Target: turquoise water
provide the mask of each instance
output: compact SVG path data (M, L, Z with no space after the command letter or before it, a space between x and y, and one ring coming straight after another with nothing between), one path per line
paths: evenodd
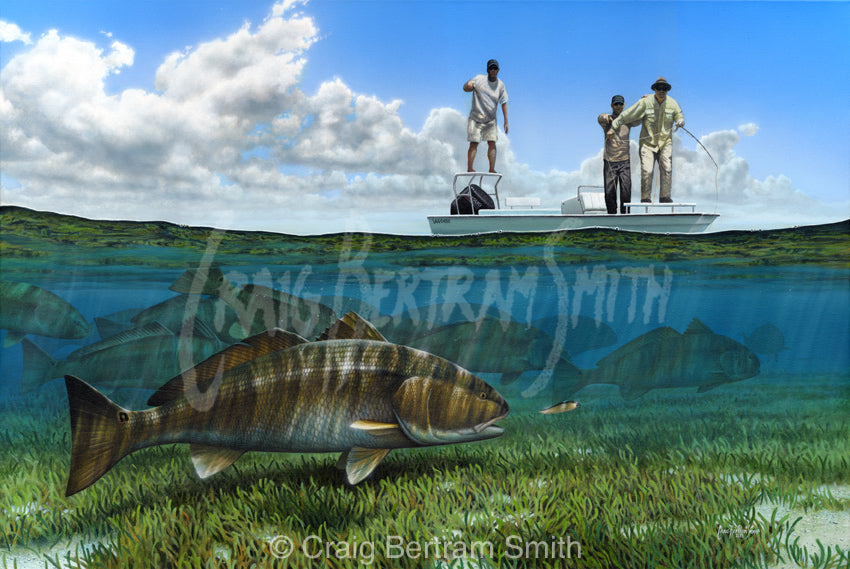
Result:
M548 236L512 235L447 238L353 235L305 237L186 228L160 224L97 222L3 208L0 234L3 306L0 357L0 425L2 488L21 494L0 500L0 519L10 524L0 548L0 566L23 558L27 550L41 556L57 541L108 528L97 540L122 540L123 524L161 528L142 549L167 541L187 514L169 501L179 499L204 511L208 495L217 515L243 517L226 506L228 493L255 492L257 480L243 475L269 457L247 457L215 478L197 480L183 447L140 450L81 493L64 497L71 452L67 397L61 376L75 374L129 409L143 409L151 392L184 368L169 339L192 338L195 361L270 326L288 327L311 340L351 309L372 322L388 339L430 351L465 366L496 388L512 406L501 439L455 447L446 455L397 452L358 487L347 486L327 456L314 463L272 464L259 478L282 488L307 482L345 497L425 478L474 475L476 464L515 460L509 472L478 492L501 499L518 471L539 483L538 468L554 460L581 475L588 455L624 462L628 472L641 459L642 473L674 473L689 468L722 476L758 473L773 481L751 491L800 494L799 484L838 483L836 497L846 488L843 448L847 426L839 419L850 394L850 236L847 223L788 231L674 237L587 231ZM580 408L562 415L541 415L536 412L568 398L582 402ZM739 520L732 506L728 518L704 518L709 537ZM67 331L77 311L89 335L77 338ZM246 527L245 534L268 546L266 527ZM111 488L118 485L138 495L116 503ZM40 301L18 313L23 289ZM294 504L286 504L278 526L295 514L306 515ZM606 539L583 543L588 553L613 545ZM821 527L814 534L830 545L843 543ZM579 488L583 500L598 500L599 489ZM175 517L171 526L147 518L160 514ZM333 512L318 512L314 526L322 526ZM411 474L398 470L408 463L426 469ZM192 546L171 544L173 550L189 556ZM660 540L665 549L679 539L673 534ZM565 501L574 489L552 488ZM155 308L160 311L143 324L141 318ZM549 512L554 525L566 523ZM475 538L493 538L482 529Z
M107 233L46 250L44 255L4 259L3 280L29 283L53 293L77 309L92 327L88 338L65 339L31 335L27 338L59 362L79 347L101 340L94 319L130 309L141 310L178 296L169 287L188 269L218 267L232 285L259 285L322 303L339 316L352 309L390 331L402 315L428 321L432 329L453 322L478 318L484 306L521 325L539 327L552 338L551 353L586 369L627 343L664 326L683 334L696 318L715 333L745 345L760 359L760 377L822 375L847 377L850 370L850 293L847 268L830 264L791 263L764 266L726 262L742 250L739 243L718 251L717 261L664 261L642 251L640 240L618 245L619 255L589 262L562 262L565 252L574 258L569 241L529 245L519 238L515 247L506 239L494 248L481 248L476 237L454 240L449 248L441 238L408 238L409 250L387 251L386 243L398 238L387 236L337 236L333 247L313 250L306 246L287 253L236 253L223 251L220 232L199 229L194 248L163 245L91 249L90 244L112 236ZM0 390L16 395L26 364L21 343L1 349ZM589 341L577 349L564 346L588 330L576 328L578 316L598 330L610 329L617 337L602 346ZM525 369L519 385L534 386L541 370ZM521 338L512 345L493 344L493 351L528 349ZM504 337L476 336L476 342L504 342ZM749 338L766 327L774 334L768 338ZM263 235L263 239L286 241L288 237ZM724 239L702 235L701 242ZM115 369L116 374L132 374L132 370ZM5 237L14 242L14 232Z

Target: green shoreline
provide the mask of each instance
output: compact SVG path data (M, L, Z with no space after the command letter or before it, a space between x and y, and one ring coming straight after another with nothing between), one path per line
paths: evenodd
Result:
M602 229L591 229L550 233L504 233L457 237L346 233L306 236L182 226L163 222L103 221L47 212L39 212L15 206L1 206L0 211L0 255L4 261L42 259L65 256L72 250L78 264L149 265L179 265L188 259L201 256L213 245L217 256L244 256L287 259L287 263L337 263L361 259L366 255L386 255L386 262L431 266L449 266L457 263L457 250L474 249L476 256L464 256L464 263L470 265L531 265L554 261L558 263L656 261L664 262L703 261L719 266L738 267L762 267L800 265L850 270L850 220L824 225L762 231L739 231L694 235L641 234ZM151 255L151 248L165 248L180 254L179 262ZM97 253L97 258L87 259L85 255ZM105 250L113 252L104 258ZM397 253L406 253L401 260Z

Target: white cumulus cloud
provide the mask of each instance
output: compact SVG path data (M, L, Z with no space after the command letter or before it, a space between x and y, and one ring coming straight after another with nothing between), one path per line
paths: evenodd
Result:
M18 41L22 42L27 45L32 44L31 35L32 34L23 32L20 27L15 24L1 20L0 21L0 43L10 43Z
M409 128L399 116L400 100L385 101L353 91L341 78L328 78L313 94L303 92L300 82L309 49L319 38L313 19L293 9L301 0L278 2L259 25L247 23L229 35L168 55L156 71L154 90L129 89L116 93L107 92L106 78L134 64L135 50L110 36L108 47L48 31L29 49L14 56L3 69L0 93L0 143L6 187L2 188L2 203L99 218L154 219L199 225L292 232L327 232L351 229L427 233L426 214L449 212L451 173L466 169L466 117L450 107L433 109L419 132ZM712 133L700 139L719 165L717 170L701 148L690 148L676 136L674 152L674 199L694 201L744 228L773 222L795 224L801 210L812 223L835 220L835 204L825 205L796 190L784 175L754 180L744 159L734 151L742 135L754 136L759 127L751 123L732 130ZM575 194L577 185L602 183L602 151L585 159L577 171L537 171L517 158L509 137L500 137L498 165L504 176L501 195L538 196L552 208ZM633 193L639 196L639 163L633 142Z
M746 136L754 136L759 130L759 126L754 123L749 123L738 126L738 131L742 134Z

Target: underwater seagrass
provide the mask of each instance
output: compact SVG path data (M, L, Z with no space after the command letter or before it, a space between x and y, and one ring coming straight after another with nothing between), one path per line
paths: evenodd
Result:
M72 453L66 496L74 494L94 483L123 457L141 448L172 443L188 443L197 475L205 479L227 467L246 451L299 452L343 452L339 463L346 466L348 481L354 485L368 476L391 449L459 443L489 439L502 435L502 429L493 425L509 413L508 403L491 386L459 366L432 354L387 342L372 325L350 312L313 343L292 333L277 329L258 334L217 354L162 386L147 402L155 408L136 412L121 408L80 379L66 376L71 421Z

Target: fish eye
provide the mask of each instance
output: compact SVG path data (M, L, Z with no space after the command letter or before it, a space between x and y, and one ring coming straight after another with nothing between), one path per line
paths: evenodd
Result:
M480 396L481 399L487 399L487 395L486 392L481 392L479 396Z

